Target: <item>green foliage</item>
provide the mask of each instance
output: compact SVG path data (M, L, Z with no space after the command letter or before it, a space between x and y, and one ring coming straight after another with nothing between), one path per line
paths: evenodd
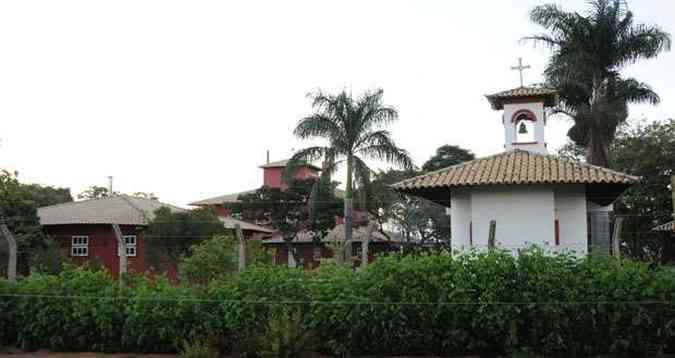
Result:
M565 11L557 5L550 4L537 6L529 13L532 22L543 27L548 32L524 38L549 47L553 50L545 74L547 85L559 90L561 103L557 110L572 117L575 123L567 134L576 144L587 149L587 159L589 163L607 167L607 150L614 138L617 129L628 117L627 103L659 103L659 97L649 86L634 79L621 77L621 70L639 60L654 58L664 51L670 49L671 42L670 35L656 25L634 24L634 15L629 9L627 2L620 0L594 0L589 2L589 8L586 14Z
M92 185L83 192L78 194L77 198L81 200L92 199L104 198L109 196L108 188L94 185ZM117 192L113 192L113 194L118 194Z
M455 145L443 145L437 149L435 154L428 161L423 164L422 169L425 172L433 171L445 168L475 159L475 155L470 151Z
M623 251L638 259L662 262L675 262L675 244L668 233L650 231L654 226L672 220L673 207L670 185L671 176L675 174L675 119L670 119L665 121L657 121L649 124L643 123L627 128L622 128L610 149L610 162L611 168L641 177L640 182L627 190L615 207L615 214L625 217L622 239L624 243Z
M162 264L168 262L177 264L180 258L187 255L192 245L217 235L222 235L225 231L224 226L212 210L204 208L181 212L173 212L168 208L164 207L156 210L154 220L150 223L145 231L145 254L150 264L156 268L162 268Z
M60 275L33 275L13 285L0 280L0 344L73 351L182 352L200 356L207 351L223 354L229 351L277 356L293 356L310 349L338 355L468 355L530 353L534 355L561 356L642 356L675 348L675 276L672 268L604 257L545 256L537 249L515 257L497 251L454 257L447 255L389 256L380 258L359 273L341 265L322 265L319 270L310 272L278 266L256 266L242 273L215 280L206 288L179 287L162 278L151 280L138 278L122 290L106 272L94 272L68 266ZM184 341L199 342L188 350Z
M202 341L197 341L190 343L186 343L181 350L179 356L181 358L208 358L217 357L207 343Z
M321 235L332 229L335 225L335 216L340 214L342 210L342 204L335 194L335 184L327 181L323 178L289 179L288 188L283 189L264 186L251 193L238 196L239 202L231 205L233 212L240 213L244 219L249 221L268 220L270 225L280 231L285 240L292 241L300 230L311 230Z
M69 189L60 189L33 184L27 185L19 182L15 173L0 170L0 219L4 221L16 239L19 253L18 260L18 272L27 275L37 256L43 256L49 254L50 247L49 243L41 229L37 215L37 208L41 206L56 204L73 200L71 199ZM7 252L4 244L5 238L0 238L3 243L0 247L0 274L6 272ZM52 255L57 253L51 250Z
M183 277L192 283L206 283L218 278L225 276L237 270L238 256L238 245L235 239L230 235L226 236L217 236L192 246L188 255L181 260L180 267L180 271Z

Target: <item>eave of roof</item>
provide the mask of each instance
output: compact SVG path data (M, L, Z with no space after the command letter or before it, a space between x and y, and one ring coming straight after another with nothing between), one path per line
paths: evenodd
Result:
M503 105L508 103L515 102L521 99L540 98L544 101L544 106L549 107L557 105L558 99L558 91L554 89L538 87L521 87L516 88L488 95L485 96L494 110L499 110L503 109Z
M455 188L504 185L563 184L585 184L589 199L600 204L604 204L611 199L610 203L627 188L638 181L638 177L633 176L597 166L584 163L566 160L555 156L541 154L518 149L491 156L477 159L401 181L391 186L397 191L423 197L448 207L449 201L448 191Z
M281 160L264 164L258 167L264 169L269 168L282 168L288 166L288 161L289 163L290 159L284 159L286 160ZM299 163L300 168L301 167L306 167L314 169L318 171L322 170L323 169L319 167L310 163Z
M187 204L193 206L201 206L216 205L228 203L235 203L239 202L238 197L241 195L249 194L255 192L256 189L227 194L200 200Z

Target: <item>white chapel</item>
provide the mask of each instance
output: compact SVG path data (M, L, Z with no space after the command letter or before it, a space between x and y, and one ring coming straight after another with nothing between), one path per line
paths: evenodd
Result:
M501 120L504 131L504 152L460 164L415 177L395 184L393 188L400 192L425 198L450 208L452 250L461 251L494 247L516 253L521 249L535 245L551 252L569 251L583 256L592 248L602 253L609 253L610 222L609 215L612 203L629 187L638 181L636 177L601 167L564 159L547 153L545 134L548 108L557 105L557 91L553 89L521 86L520 87L485 96L494 111L501 111Z

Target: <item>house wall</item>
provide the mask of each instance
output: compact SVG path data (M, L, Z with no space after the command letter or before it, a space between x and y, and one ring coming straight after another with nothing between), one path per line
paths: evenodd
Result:
M63 255L69 258L75 263L81 265L89 261L97 260L116 278L119 273L119 257L117 254L117 240L111 225L95 224L74 224L68 225L43 226L49 238L55 240L61 249ZM145 253L143 228L129 225L119 225L123 235L136 235L137 245L137 252L135 257L127 257L128 267L128 272L132 274L136 273L141 274L147 272L151 269L147 263ZM75 235L86 235L89 237L88 256L71 256L72 238ZM170 265L166 268L168 277L174 280L177 278L177 271L175 265Z
M451 243L453 251L457 250L462 251L470 247L470 229L472 217L471 216L471 195L469 191L453 191L451 197Z
M543 247L554 241L554 191L552 187L540 186L500 186L487 188L476 188L471 190L471 213L473 233L473 242L475 247L487 247L490 221L496 220L496 246L516 252L520 248L536 245Z
M451 192L451 229L453 250L463 251L472 248L487 248L490 220L496 220L496 247L516 253L520 249L534 245L553 252L573 251L582 255L587 254L588 240L587 205L584 185L563 185L557 186L536 185L500 186L467 189ZM555 242L556 233L555 224L558 220L559 246ZM473 247L469 244L472 236Z
M49 238L57 241L64 255L68 257L74 262L78 264L83 264L88 261L97 260L107 268L114 277L117 277L119 270L119 257L117 254L117 240L111 225L77 224L70 225L44 226ZM128 257L128 272L133 273L141 273L146 271L145 255L143 244L143 233L134 226L125 225L121 225L120 229L123 235L136 235L137 239L137 255L134 257ZM72 236L76 235L85 235L89 237L88 256L71 256Z
M279 188L286 188L286 186L282 179L284 167L276 167L272 168L264 168L263 177L263 184L270 187ZM301 167L297 169L295 177L300 179L305 178L314 177L318 176L319 171L313 168L307 167Z
M566 185L555 188L555 218L559 221L560 249L574 252L585 255L588 250L588 246L587 203L584 185Z

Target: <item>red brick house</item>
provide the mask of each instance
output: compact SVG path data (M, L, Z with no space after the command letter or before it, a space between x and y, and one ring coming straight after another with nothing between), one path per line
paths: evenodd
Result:
M145 256L143 230L154 217L154 212L161 207L167 207L174 211L183 211L183 209L154 200L123 195L65 203L39 208L38 213L41 225L49 238L57 241L62 250L63 254L69 257L76 263L82 264L95 259L102 264L116 277L119 272L118 244L111 224L118 224L127 244L128 269L129 273L143 273L151 269L146 263ZM176 276L175 268L170 268L168 273L171 278Z

